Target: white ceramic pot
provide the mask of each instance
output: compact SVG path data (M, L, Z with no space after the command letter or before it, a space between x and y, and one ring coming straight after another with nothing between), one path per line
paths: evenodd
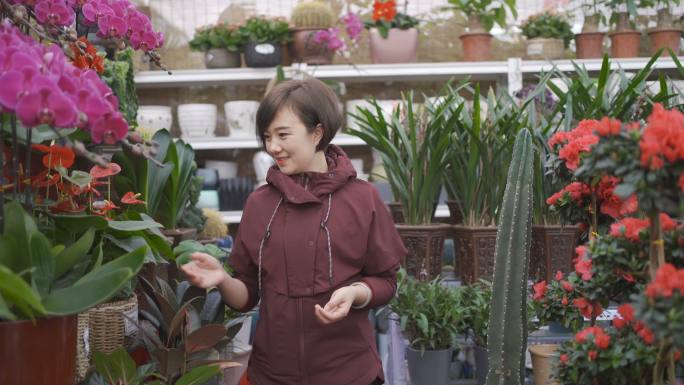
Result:
M243 100L238 101L229 101L224 104L224 109L227 129L230 137L243 138L254 138L256 135L256 114L259 104L257 101Z
M211 169L215 169L218 171L219 179L228 179L237 177L238 165L236 162L228 161L211 160L207 160L205 163L205 168Z
M257 179L257 183L255 187L266 183L266 177L268 170L274 163L273 159L267 152L263 151L259 151L254 154L253 160L253 165L254 169Z
M178 106L178 119L182 134L185 137L199 137L214 136L214 132L216 127L217 106L213 104L183 104Z
M158 105L142 105L138 107L136 120L140 129L151 134L161 129L165 129L170 130L173 122L173 117L171 107Z

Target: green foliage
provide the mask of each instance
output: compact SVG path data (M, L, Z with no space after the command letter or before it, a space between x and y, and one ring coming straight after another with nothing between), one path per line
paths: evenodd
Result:
M492 291L491 283L483 280L481 280L476 283L459 288L461 301L460 306L462 314L462 332L471 337L476 345L483 347L487 347L487 339L490 311Z
M489 368L486 385L524 385L525 365L525 352L527 348L527 283L531 236L532 193L534 150L530 133L526 130L521 130L517 135L514 147L514 155L509 168L497 235L495 257L493 287L488 337Z
M377 28L381 36L386 39L388 36L390 28L395 28L399 29L404 30L410 29L416 27L420 24L421 20L405 13L397 12L392 21L388 21L381 19L376 21L372 20L368 21L364 21L364 26L368 29L373 28Z
M348 130L350 134L359 137L379 152L395 199L402 204L407 224L430 224L432 216L434 203L440 192L442 184L442 174L447 164L449 154L450 140L448 133L458 116L449 109L457 102L455 94L447 97L445 101L434 109L429 109L414 102L413 92L404 95L400 106L394 110L390 120L386 121L380 106L375 99L370 102L374 111L361 107L353 116L360 128Z
M238 26L222 23L217 25L207 26L197 29L193 38L189 43L190 49L194 51L207 51L210 49L226 49L235 52L239 52L242 48L246 41Z
M517 13L515 0L449 0L449 5L447 9L460 12L468 19L474 18L478 18L485 30L490 31L493 27L496 24L503 28L507 27L506 18L506 12L509 12L516 19Z
M105 301L113 296L138 272L142 265L146 247L142 247L102 264L101 245L94 245L94 229L87 230L76 242L69 245L52 245L46 236L39 231L33 219L18 202L14 201L5 204L4 210L5 227L0 239L0 318L12 319L23 318L34 319L42 316L76 314Z
M116 60L105 59L104 72L102 76L103 81L110 87L119 100L119 109L129 125L137 125L136 119L138 107L138 100L134 78L134 66L133 62L134 50L130 47L116 53Z
M312 1L299 2L293 10L290 19L295 28L320 28L324 29L331 28L335 22L335 16L331 7L327 4L321 1L314 0Z
M207 221L207 217L203 213L202 209L196 206L197 205L202 188L202 177L193 176L189 192L190 197L189 199L189 203L183 215L178 222L180 228L193 228L197 229L198 233L203 231Z
M460 298L457 291L448 288L442 285L438 279L428 282L421 282L409 277L403 269L399 272L397 294L390 304L390 309L400 317L401 330L408 339L411 347L417 350L440 350L454 347L454 339L458 332L462 321Z
M239 27L239 32L242 36L245 42L262 43L276 43L283 44L291 41L290 31L288 23L284 20L280 18L269 18L258 16L260 17L250 17L245 23Z
M574 35L571 29L571 26L565 15L561 15L550 11L545 12L537 15L530 16L522 26L522 33L527 39L538 38L551 38L562 39L566 48L567 48Z
M190 255L195 252L200 252L208 254L216 258L225 257L227 253L213 244L204 245L197 241L191 240L181 241L179 245L174 248L173 252L174 258L179 265L185 264L190 261Z

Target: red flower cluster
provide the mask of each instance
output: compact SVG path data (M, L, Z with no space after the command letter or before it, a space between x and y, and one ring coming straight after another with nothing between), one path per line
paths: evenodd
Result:
M549 197L546 201L547 204L552 205L556 205L560 199L566 196L568 197L577 203L577 205L581 207L584 203L584 198L591 195L591 191L589 186L583 183L579 182L573 182L558 192Z
M597 187L597 194L598 198L601 203L600 209L601 213L608 215L614 218L619 218L637 211L638 205L636 194L632 194L626 201L622 199L614 193L615 187L620 183L620 179L613 176L604 175L601 179Z
M539 301L541 302L544 298L548 289L547 284L548 283L544 280L534 284L533 288L534 292L533 298L535 301Z
M650 329L641 322L634 322L634 310L631 304L623 304L618 307L618 312L620 316L613 319L612 324L616 329L620 330L629 325L631 325L633 330L641 337L646 344L651 345L654 339L654 334Z
M666 263L660 267L656 273L656 277L654 281L648 284L646 291L646 295L651 298L654 298L658 296L663 297L671 297L674 291L679 291L680 294L684 295L684 269L678 270L673 264Z
M605 136L618 135L621 130L622 124L619 120L611 119L605 116L599 123L596 127L596 132L601 136Z
M373 21L378 21L382 19L388 22L392 21L396 15L397 12L396 7L396 0L391 0L383 1L375 0L373 7L373 12L372 17Z
M636 242L640 241L639 234L650 227L650 219L642 219L628 217L612 224L610 230L610 235L614 237L623 237L631 241ZM666 213L661 213L660 216L661 228L665 231L673 231L677 226L677 222L670 217Z
M604 312L600 304L596 302L590 301L585 298L578 298L573 301L573 305L578 308L581 314L586 318L591 319L599 316Z
M101 74L104 72L104 60L102 56L98 55L97 49L88 41L86 37L80 37L77 42L69 44L74 56L72 62L77 67L84 70L93 69Z
M601 122L594 120L584 120L579 123L577 127L568 132L563 131L555 133L548 142L549 147L553 148L557 145L562 145L558 151L558 158L565 160L565 164L569 171L573 171L578 168L581 154L589 151L594 144L598 143L599 137L593 133L598 130Z
M639 144L641 152L641 163L642 167L655 170L662 168L665 162L674 163L680 160L684 159L684 114L676 110L665 110L661 104L655 104L652 113L648 119L648 125L644 131ZM679 182L681 188L684 183L681 176Z
M593 341L598 349L603 350L607 349L610 345L610 336L600 327L595 326L591 326L582 330L575 335L575 341L578 343L585 343L590 335L594 336L593 337Z
M576 249L577 256L574 260L575 268L576 273L585 281L591 280L592 276L592 263L591 259L586 256L586 246L578 246Z

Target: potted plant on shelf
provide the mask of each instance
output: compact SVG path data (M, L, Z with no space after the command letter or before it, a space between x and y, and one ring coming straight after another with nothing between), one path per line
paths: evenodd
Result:
M581 7L585 9L583 26L580 34L575 34L576 52L577 59L584 59L599 58L603 57L603 44L605 36L604 32L599 31L599 27L602 22L605 23L606 18L598 9L599 5L603 3L603 0L585 0Z
M416 18L405 13L397 12L396 0L375 0L373 3L373 9L371 20L364 23L370 34L370 47L371 59L373 63L404 63L415 62L417 57L417 51L419 40L419 33L417 27L420 21Z
M679 55L681 35L682 31L681 27L676 25L675 20L676 16L673 11L674 6L680 6L680 0L654 0L657 10L657 20L656 27L647 32L650 39L650 53L652 55L662 49L670 49L677 56Z
M268 18L259 16L249 18L244 24L239 27L239 32L242 36L245 42L244 52L246 65L249 67L274 67L282 63L282 46L290 41L290 28L287 22L280 18Z
M527 57L531 59L560 59L564 57L564 53L573 37L570 25L566 16L549 11L543 13L530 16L522 26L522 33L527 39Z
M205 64L206 68L233 68L241 66L241 58L240 53L244 44L243 35L240 34L238 26L225 24L219 24L217 25L207 26L197 29L193 38L189 43L190 50L205 52Z
M409 345L406 351L410 378L412 383L421 384L448 385L449 371L455 339L462 321L460 302L459 296L456 290L443 286L438 278L428 282L419 281L407 275L402 269L399 274L399 278L396 296L389 305L391 311L395 313L398 318L404 337L408 339Z
M410 275L433 278L441 274L443 244L446 236L447 225L431 224L434 206L442 185L442 173L447 163L451 139L447 133L458 115L449 113L456 99L453 95L447 96L446 100L433 111L413 102L413 92L405 94L397 109L393 112L389 121L386 120L382 108L376 100L371 100L372 110L360 107L352 114L359 127L350 129L348 133L359 137L379 153L387 174L388 181L397 199L403 206L406 224L396 225L399 232L409 252L402 264Z
M290 20L293 25L292 31L292 57L295 62L302 62L315 65L322 64L330 64L334 55L334 51L328 49L327 44L323 44L314 40L317 33L331 29L335 21L335 16L331 7L322 1L314 0L301 2L293 9Z
M637 15L637 0L609 0L605 3L611 10L610 22L614 29L609 35L611 42L611 57L616 58L622 58L639 57L639 52L640 40L641 32L635 30L634 25Z
M490 32L495 23L505 29L507 12L511 14L514 18L517 17L517 11L515 7L515 0L449 0L449 9L460 12L468 19L468 25L467 32L458 37L463 44L464 58L465 61L486 61L491 60L491 44L492 36Z

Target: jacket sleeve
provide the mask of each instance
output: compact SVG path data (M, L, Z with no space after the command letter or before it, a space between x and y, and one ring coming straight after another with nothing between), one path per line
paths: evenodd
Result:
M396 276L400 263L408 253L399 235L389 212L380 197L376 189L372 188L373 211L369 231L366 260L364 265L362 282L366 283L371 288L372 298L367 306L371 308L385 305L394 297L397 285Z
M239 309L233 309L242 312L247 312L256 306L259 300L258 285L258 266L256 266L251 256L247 247L245 245L241 230L247 227L245 221L242 221L237 233L230 256L227 263L232 270L232 276L245 284L248 292L248 300L244 307ZM245 204L245 209L243 212L243 220L247 217L247 210L248 204Z

